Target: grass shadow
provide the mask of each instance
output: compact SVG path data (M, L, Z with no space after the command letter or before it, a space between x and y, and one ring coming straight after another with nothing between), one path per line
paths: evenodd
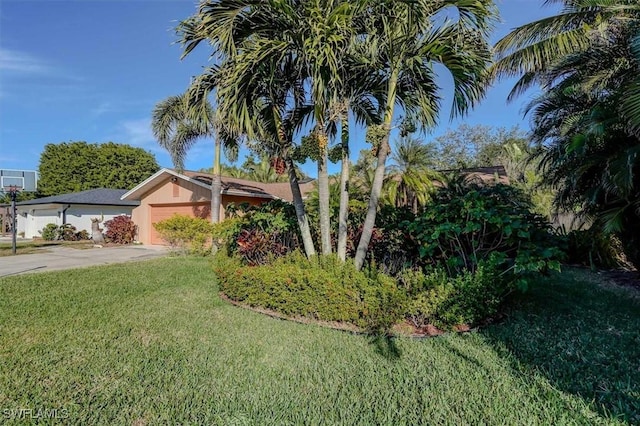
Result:
M399 360L401 357L402 353L400 349L392 337L383 335L371 336L369 342L374 348L375 353L390 361Z
M558 389L579 396L593 405L594 409L605 415L634 424L640 423L640 313L640 303L625 290L607 286L602 277L584 270L570 269L538 283L503 323L486 328L481 333L492 342L501 354L514 360L514 369L537 372L543 375Z

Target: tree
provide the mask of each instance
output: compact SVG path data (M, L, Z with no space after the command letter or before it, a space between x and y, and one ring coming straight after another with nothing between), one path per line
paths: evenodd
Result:
M361 238L356 251L355 263L357 270L362 268L373 232L377 210L385 175L385 163L390 151L389 141L397 104L402 106L406 117L425 127L435 125L440 109L436 76L432 67L433 63L441 63L453 76L454 92L452 115L461 114L483 97L486 85L487 68L492 58L487 38L498 13L492 1L476 1L472 2L451 0L446 2L424 1L370 1L367 15L363 21L363 35L360 39L366 46L370 46L370 72L382 77L380 87L384 100L382 125L372 131L368 140L372 142L377 155L377 163ZM455 9L459 18L457 22L436 19L442 14L446 14L450 8Z
M200 42L207 40L216 48L214 53L223 57L220 66L210 67L193 82L191 91L195 99L206 99L211 92L217 91L219 112L230 128L239 135L243 136L254 151L264 153L285 163L292 192L295 210L306 254L310 257L316 254L294 163L294 151L293 136L310 109L305 103L299 73L303 72L296 56L284 52L282 57L274 54L265 55L265 46L279 46L271 37L272 31L282 31L291 24L285 11L272 10L268 8L258 9L262 14L252 13L262 2L217 2L202 5L198 13L180 24L178 32L185 47L184 55L188 55ZM251 32L257 29L265 31L270 35L261 39L260 33ZM236 38L231 37L229 25L237 29ZM258 23L268 21L267 27Z
M640 127L640 6L636 1L580 0L564 2L564 8L559 15L519 27L496 45L498 60L493 70L496 77L515 76L520 77L510 96L515 97L536 84L542 87L543 93L529 104L528 111L532 115L534 140L542 149L541 156L547 182L557 187L556 205L571 210L576 209L595 220L595 224L610 232L618 232L630 261L640 265Z
M192 103L187 94L171 96L157 104L153 111L152 118L152 130L160 145L170 153L175 167L180 171L184 169L184 161L188 151L201 137L214 137L215 143L213 165L213 177L211 187L211 223L218 223L220 219L221 199L221 150L220 125L213 108L209 102ZM234 147L234 141L227 141L227 147Z
M491 126L462 124L456 129L447 131L442 135L435 138L426 145L432 146L433 167L438 170L449 170L480 167L489 167L499 165L503 151L505 145L515 144L524 149L529 145L528 136L516 126L508 129L502 127L496 128Z
M295 104L310 102L312 107L305 109L305 115L315 122L314 141L317 146L318 182L320 200L319 213L322 253L331 253L328 178L328 161L329 135L334 115L341 112L338 106L339 68L341 64L340 60L352 39L350 20L356 3L331 0L318 0L306 2L286 1L282 2L230 1L223 0L210 3L200 8L199 14L182 23L179 30L187 54L204 39L214 46L214 54L222 56L223 62L219 69L230 69L230 63L236 71L233 80L236 84L218 88L231 100L229 119L251 120L238 114L245 114L248 109L237 101L246 97L249 86L244 83L256 82L257 70L271 70L266 74L261 74L267 79L261 84L273 86L273 72L286 68L295 82L291 87L299 87L296 97L291 98ZM274 109L273 117L277 126L280 140L287 133L293 134L294 130L281 128L283 111L297 106L286 105L289 100L285 97ZM273 103L274 97L270 96L266 103ZM252 127L244 125L243 132Z
M432 167L432 147L421 143L413 137L405 136L397 141L391 155L391 163L389 167L388 187L387 192L390 203L398 207L408 207L415 213L429 201L431 192L435 189L434 181L441 177L435 172Z
M40 157L38 191L43 197L99 188L131 189L157 171L159 167L154 156L145 150L127 145L110 142L101 144L81 141L56 144L46 144Z

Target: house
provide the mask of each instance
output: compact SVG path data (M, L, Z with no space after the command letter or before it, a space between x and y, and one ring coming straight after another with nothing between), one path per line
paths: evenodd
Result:
M213 175L199 172L187 171L180 173L171 169L164 168L153 175L122 196L122 200L139 202L139 206L133 209L132 220L138 227L138 240L145 244L165 244L153 226L153 224L168 218L177 213L210 220L211 204L211 184ZM292 201L292 196L289 183L263 183L228 177L222 177L221 206L220 219L224 219L227 206L231 203L237 204L246 203L257 205L276 199ZM303 196L311 190L313 185L310 181L300 184Z
M134 200L122 200L121 197L128 191L119 189L106 189L102 188L35 199L16 203L17 211L17 230L18 234L24 233L25 238L41 237L40 231L49 223L60 225L67 223L75 226L78 231L84 230L91 231L91 218L102 218L106 221L120 215L130 215L139 202Z

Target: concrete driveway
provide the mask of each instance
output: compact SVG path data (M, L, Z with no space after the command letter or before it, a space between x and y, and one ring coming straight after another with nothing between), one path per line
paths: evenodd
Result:
M25 273L41 272L76 268L150 259L164 256L168 254L168 248L161 246L134 246L112 247L80 249L61 246L45 247L42 253L38 252L30 254L0 257L0 277Z

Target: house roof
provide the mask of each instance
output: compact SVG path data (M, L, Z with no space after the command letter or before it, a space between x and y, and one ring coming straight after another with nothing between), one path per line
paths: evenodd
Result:
M16 203L17 206L47 204L74 204L97 205L130 206L135 206L139 205L139 201L133 200L124 200L120 198L128 191L123 189L112 189L98 188L74 193L70 193L24 201Z
M221 179L222 183L222 194L261 198L266 199L280 199L288 201L293 200L289 183L263 183L242 179L223 176ZM174 176L210 190L213 175L207 173L192 171L186 171L179 173L174 170L164 168L159 171L122 196L122 200L139 200L148 189L164 181L169 176ZM312 182L300 183L301 190L303 197L313 188Z

